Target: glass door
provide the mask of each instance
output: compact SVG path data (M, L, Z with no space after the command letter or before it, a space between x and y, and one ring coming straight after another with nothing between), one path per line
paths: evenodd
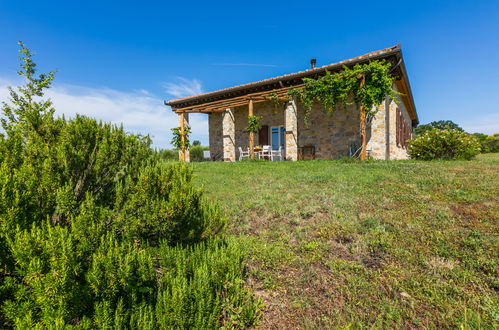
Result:
M272 127L271 128L271 145L273 150L278 150L280 146L282 151L284 148L284 137L285 135L284 126L274 126Z

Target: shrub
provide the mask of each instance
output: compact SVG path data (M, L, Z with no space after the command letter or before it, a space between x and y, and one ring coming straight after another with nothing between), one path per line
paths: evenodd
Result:
M88 329L101 328L140 328L153 329L169 324L176 326L245 326L255 321L257 306L250 293L243 287L245 275L241 250L237 242L214 238L224 225L217 206L203 199L201 190L192 186L191 168L179 163L166 164L150 147L150 138L126 134L122 127L102 123L84 116L77 116L73 119L54 118L50 101L38 101L53 78L53 74L34 76L35 70L28 50L22 46L23 60L21 74L27 78L27 84L11 91L11 105L4 104L2 126L6 134L0 140L0 328L68 328L75 326ZM165 297L178 300L183 309L165 310ZM173 258L177 261L166 268L161 264ZM198 281L191 279L201 273Z
M477 139L473 136L467 133L458 130L448 129L440 129L434 128L417 137L409 142L408 151L409 155L414 159L428 160L439 159L471 159L480 153L480 145Z
M495 133L495 134L489 136L485 134L479 133L475 133L472 135L476 136L479 141L481 145L481 149L482 153L490 153L499 152L499 133Z
M178 161L179 159L179 152L178 150L174 150L162 149L158 151L157 150L158 155L162 160L169 161Z
M199 146L193 146L189 149L190 155L190 160L193 161L204 161L204 155L203 153L206 148L203 147L198 145Z

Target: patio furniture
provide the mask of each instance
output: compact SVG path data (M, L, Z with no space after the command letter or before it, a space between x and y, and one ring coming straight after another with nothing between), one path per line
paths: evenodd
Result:
M265 159L273 160L272 159L272 149L270 145L265 145L262 147L262 151L260 153L260 158Z
M255 146L253 149L255 159L256 158L260 158L260 153L262 150L263 149L259 146Z
M243 158L249 158L249 148L245 151L240 147L238 147L239 153L239 158L240 162Z
M273 150L271 151L272 155L271 156L271 160L274 161L275 159L279 159L277 160L282 161L283 159L283 151L281 146L277 149L279 150Z

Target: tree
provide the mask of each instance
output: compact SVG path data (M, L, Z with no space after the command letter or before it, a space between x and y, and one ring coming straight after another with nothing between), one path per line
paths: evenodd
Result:
M201 146L201 142L199 140L195 140L192 142L192 146Z
M450 129L457 130L463 132L465 131L460 127L460 126L453 122L449 120L442 120L438 121L434 121L427 124L417 126L414 131L415 135L421 135L425 133L427 131L435 128L443 130L444 129Z

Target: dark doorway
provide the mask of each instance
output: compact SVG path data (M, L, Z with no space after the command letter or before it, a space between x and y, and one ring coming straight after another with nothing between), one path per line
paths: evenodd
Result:
M259 131L259 136L258 134L259 141L258 139L260 145L269 145L269 126L267 125L262 125Z

